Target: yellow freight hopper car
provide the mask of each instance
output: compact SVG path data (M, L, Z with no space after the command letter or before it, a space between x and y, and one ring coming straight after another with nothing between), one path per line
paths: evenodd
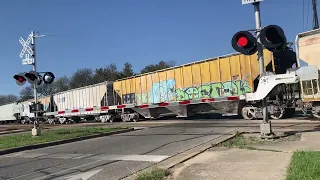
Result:
M130 105L134 108L127 108L127 113L137 113L147 118L154 118L159 116L160 114L173 113L180 117L186 117L194 114L198 112L217 111L226 114L241 115L246 119L252 119L258 115L249 114L259 112L259 105L246 104L244 101L244 94L254 92L258 83L259 71L257 54L248 56L237 53L208 59L161 70L118 80L113 83L115 96L120 97L118 104ZM287 68L296 63L294 52L289 49L279 54L274 54L267 50L264 50L264 62L266 70L276 73L285 73ZM284 115L284 110L281 115L275 115L275 113L271 113L272 118L278 119ZM124 110L121 114L126 114Z

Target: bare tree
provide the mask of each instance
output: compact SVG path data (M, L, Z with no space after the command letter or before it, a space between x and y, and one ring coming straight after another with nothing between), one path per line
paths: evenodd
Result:
M8 95L0 95L0 105L3 105L13 103L18 101L18 97L14 95L10 95L12 94Z
M54 93L56 93L69 90L70 88L69 86L70 82L70 78L66 77L68 76L62 76L64 77L57 78L53 83Z
M37 87L37 90L38 96L47 96L52 94L55 93L55 88L54 86L56 85L52 84L46 84L42 83L41 85ZM32 86L31 86L32 88L34 87Z
M26 87L20 91L20 101L23 101L28 100L34 98L34 92L32 86L28 86Z

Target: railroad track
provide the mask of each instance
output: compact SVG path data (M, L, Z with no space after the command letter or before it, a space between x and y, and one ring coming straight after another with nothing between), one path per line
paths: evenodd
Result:
M191 126L195 123L203 124L203 126L228 127L254 128L260 127L261 120L248 120L232 118L224 117L216 119L202 118L200 117L186 120L172 119L167 117L157 120L150 120L135 122L123 122L105 123L90 121L92 122L87 122L68 124L47 124L41 123L41 127L44 129L70 128L79 127L110 127L115 126L138 127L169 126ZM320 120L309 119L305 117L296 117L292 119L276 120L272 120L272 126L276 128L283 128L300 127L300 128L320 126ZM6 124L0 125L0 135L5 134L25 131L29 131L33 128L33 124L15 124Z

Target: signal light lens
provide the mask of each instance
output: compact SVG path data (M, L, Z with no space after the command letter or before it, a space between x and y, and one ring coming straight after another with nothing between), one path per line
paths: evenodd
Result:
M236 51L241 53L245 55L251 55L257 52L256 39L250 32L246 31L239 31L233 36L231 41L232 45L232 46Z
M282 38L278 33L278 32L275 28L271 27L272 28L267 29L265 33L266 37L266 40L273 43L280 43L282 39Z
M286 48L287 42L286 35L285 37L284 32L282 28L276 25L270 25L263 28L260 33L260 40L264 47L270 51L275 52L279 52Z
M21 83L24 82L25 79L21 77L19 77L18 76L17 81Z
M238 40L237 43L240 47L245 47L248 43L248 39L246 37L242 36L241 38L240 36Z
M33 81L37 78L36 77L34 74L26 73L26 75L25 76Z
M26 79L24 76L24 73L19 73L21 74L17 74L12 77L16 80L16 83L20 86L22 86L24 83L25 85Z
M46 72L43 77L43 80L45 84L50 84L54 81L55 77L53 73L51 72Z

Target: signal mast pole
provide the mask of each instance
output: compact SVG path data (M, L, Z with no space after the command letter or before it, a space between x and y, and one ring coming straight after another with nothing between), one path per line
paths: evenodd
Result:
M34 108L35 106L34 119L35 117L34 126L34 131L35 131L33 135L37 136L40 135L39 121L37 115L38 108L37 103L38 99L37 101L37 83L34 83L34 99L35 103ZM31 32L32 39L31 43L33 52L32 58L33 56L33 62L32 67L33 65L33 71L37 72L36 69L36 56L35 41L36 37L34 31Z
M263 50L263 46L260 39L261 24L260 9L260 1L262 0L243 0L242 2L243 4L252 3L254 7L255 18L256 30L257 45L258 57L259 65L260 79L265 73L264 63ZM264 137L268 136L272 134L271 122L269 121L268 106L267 100L265 97L262 101L262 105L263 121L260 125L260 128L261 136Z

